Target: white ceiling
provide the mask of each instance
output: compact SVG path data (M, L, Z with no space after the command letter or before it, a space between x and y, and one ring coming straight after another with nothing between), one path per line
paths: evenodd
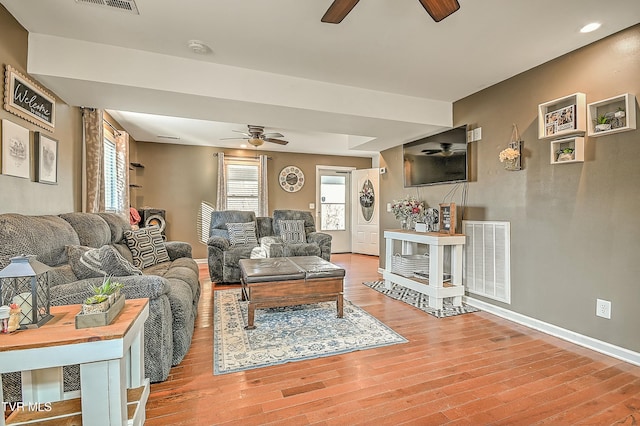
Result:
M266 126L266 131L281 132L290 143L285 148L269 143L265 149L343 155L366 155L453 126L450 103L618 31L640 22L640 0L613 0L605 3L597 0L460 0L461 10L436 24L416 0L362 0L340 25L319 22L332 0L136 0L140 15L66 0L0 0L3 4L30 33L28 72L69 104L106 108L136 140L232 147L238 147L241 141L219 141L250 124ZM213 50L202 56L189 50L187 41L200 39ZM603 26L591 34L580 34L579 28L595 20Z

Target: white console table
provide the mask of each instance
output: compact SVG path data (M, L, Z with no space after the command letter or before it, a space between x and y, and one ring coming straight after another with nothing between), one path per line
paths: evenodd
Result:
M429 307L442 310L443 304L443 298L453 298L453 306L461 306L464 293L464 288L462 284L462 264L463 246L466 240L465 234L448 234L432 232L425 233L407 230L385 230L384 234L386 245L385 270L382 272L386 287L391 289L391 283L395 283L412 289L429 296ZM394 254L394 240L402 241L402 254L415 254L417 244L424 244L429 246L429 280L412 277L407 277L391 272L392 259ZM444 267L444 246L451 246L451 283L443 283Z

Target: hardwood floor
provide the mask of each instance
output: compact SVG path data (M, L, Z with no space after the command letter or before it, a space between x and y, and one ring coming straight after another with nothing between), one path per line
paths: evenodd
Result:
M332 261L346 269L345 298L364 309L408 339L406 343L329 357L217 376L212 374L212 292L230 286L211 286L204 264L201 269L202 295L192 346L184 361L172 369L168 381L151 385L151 393L147 406L147 425L232 425L289 424L347 425L362 424L391 425L524 425L539 424L562 425L635 425L640 424L640 367L632 365L482 312L438 319L369 289L361 282L379 279L377 257L344 254L332 256Z

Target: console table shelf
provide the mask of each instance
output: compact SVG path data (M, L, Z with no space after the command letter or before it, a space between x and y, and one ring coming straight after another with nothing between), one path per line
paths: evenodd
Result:
M403 230L386 230L384 234L386 245L385 270L382 272L386 287L390 289L393 282L429 296L429 307L442 310L444 298L453 298L453 306L461 306L464 293L464 288L462 284L462 263L463 247L466 241L465 235L459 234L447 234L431 232L425 233ZM429 246L429 279L402 276L391 271L392 260L394 253L394 241L402 241L402 254L414 254L418 244L424 244ZM444 246L451 246L451 282L444 282Z

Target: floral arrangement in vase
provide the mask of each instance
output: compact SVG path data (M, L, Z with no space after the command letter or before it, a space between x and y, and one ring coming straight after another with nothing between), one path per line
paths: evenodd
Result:
M395 217L403 223L403 227L409 227L409 222L417 222L423 219L425 211L425 203L417 200L414 196L408 196L403 199L396 201L395 199L392 205L391 210Z
M510 160L516 160L520 155L519 151L513 148L510 147L503 150L499 153L499 156L500 162L504 162Z
M508 147L499 153L499 158L500 162L505 163L505 169L510 170L519 170L517 163L517 161L520 156L520 151L512 147Z

